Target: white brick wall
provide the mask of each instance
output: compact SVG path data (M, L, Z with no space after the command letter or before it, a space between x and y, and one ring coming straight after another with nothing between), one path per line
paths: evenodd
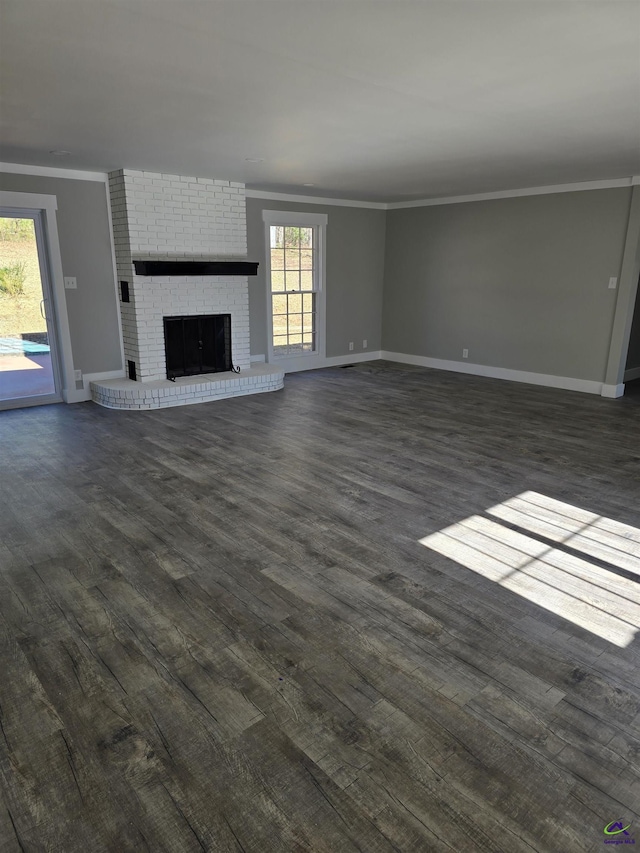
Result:
M128 242L131 253L136 258L152 255L202 257L221 259L225 256L244 257L247 251L245 193L244 185L227 181L126 170L120 170L110 175L114 229L117 235L116 214L123 213L128 225Z
M229 260L246 258L246 218L244 185L227 181L126 170L120 170L109 175L118 280L129 281L131 302L121 304L125 358L135 361L138 378L143 382L166 376L162 316L231 313L233 362L236 366L245 369L250 365L248 282L247 277L198 276L180 277L136 276L132 260Z

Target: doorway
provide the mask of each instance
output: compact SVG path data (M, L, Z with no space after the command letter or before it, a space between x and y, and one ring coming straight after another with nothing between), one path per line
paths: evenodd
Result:
M57 402L62 400L54 304L49 269L42 210L35 210L0 208L0 409Z

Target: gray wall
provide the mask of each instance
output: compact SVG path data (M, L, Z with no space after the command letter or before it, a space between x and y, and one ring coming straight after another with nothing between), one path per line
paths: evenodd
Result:
M626 365L626 370L640 368L640 282L639 282L630 336L629 346Z
M604 381L617 291L607 289L610 276L619 277L632 190L626 188L554 194L388 211L383 316L383 350L461 362L463 348L469 348L469 362L526 371L598 381Z
M326 255L326 300L327 356L349 355L348 342L354 341L354 352L362 352L363 338L368 341L368 350L379 350L381 346L381 325L385 240L385 210L287 202L263 199L247 198L247 238L249 259L261 262L257 277L249 279L251 352L255 355L267 353L267 290L265 276L265 230L262 215L263 209L323 213L328 215Z
M122 369L122 363L116 298L105 185L100 182L5 173L0 175L0 190L7 191L55 195L57 199L57 220L62 264L64 275L77 277L77 290L65 290L74 365L84 373L98 373Z
M382 350L461 362L463 346L469 349L469 362L603 382L617 292L607 289L608 277L619 276L631 193L625 188L384 211L372 209L247 198L248 257L261 263L258 277L250 279L251 353L266 354L267 302L263 209L327 212L327 356L349 355L348 341L355 341L354 352L362 352L362 339L368 339L368 351ZM0 187L5 190L55 195L63 271L78 278L78 290L66 292L75 367L86 373L99 373L122 368L105 187L98 182L2 173ZM636 308L627 367L640 366L640 309Z

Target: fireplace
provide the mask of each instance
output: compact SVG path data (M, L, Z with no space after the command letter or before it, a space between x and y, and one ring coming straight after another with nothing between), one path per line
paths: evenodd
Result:
M231 314L217 314L213 315L189 315L163 317L167 378L172 380L178 377L231 371L233 369L231 347Z
M245 185L218 179L153 173L125 169L112 172L109 177L115 251L120 288L123 349L128 378L118 378L91 383L93 400L110 408L138 410L190 404L277 390L283 386L284 373L280 368L251 361L249 310L249 277L256 274L257 263L247 258Z

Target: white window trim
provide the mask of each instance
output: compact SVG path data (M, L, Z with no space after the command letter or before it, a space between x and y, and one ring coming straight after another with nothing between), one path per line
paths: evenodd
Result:
M326 231L329 215L323 214L281 210L263 210L262 214L264 223L265 244L267 303L267 362L276 364L287 372L316 368L324 363L326 356ZM316 326L316 335L317 349L313 354L296 356L275 356L273 350L273 328L271 286L270 227L277 225L308 227L317 227L318 240L317 257Z
M57 327L61 373L61 390L63 399L67 402L71 402L75 392L74 370L71 340L67 309L56 216L57 199L54 195L1 191L0 196L0 206L4 208L15 208L20 216L19 209L30 211L43 211L46 248L48 259L52 293L55 309L54 315Z

